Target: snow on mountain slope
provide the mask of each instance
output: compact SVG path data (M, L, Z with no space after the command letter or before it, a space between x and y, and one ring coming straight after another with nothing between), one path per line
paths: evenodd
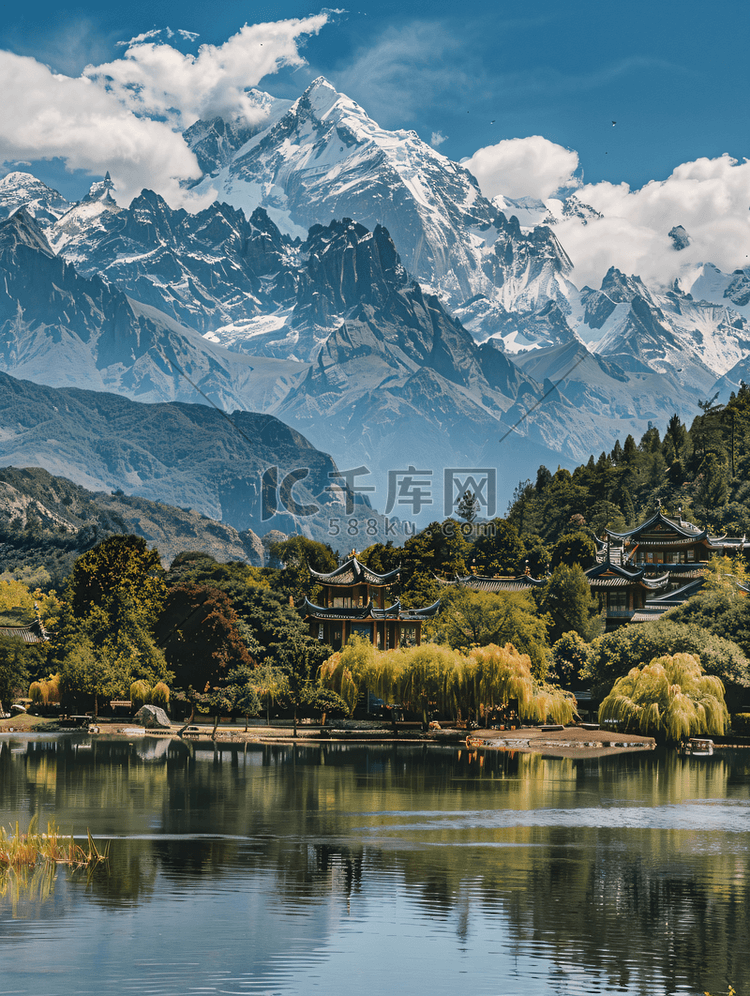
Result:
M15 171L9 173L0 179L0 218L7 218L23 206L29 216L34 218L42 228L53 223L71 207L70 203L60 194L29 173Z
M298 236L312 225L349 216L372 230L379 223L388 229L409 272L456 304L480 292L498 298L509 309L565 298L570 262L549 228L541 228L527 236L483 197L473 176L466 169L443 156L410 131L385 131L369 118L360 106L334 89L325 79L319 77L276 123L250 139L216 175L207 176L195 189L217 189L218 197L246 210L261 204L281 229Z
M256 107L262 114L261 124L249 126L243 121L225 121L219 116L210 121L197 121L185 131L184 138L195 155L204 174L217 174L254 135L267 129L283 115L291 105L293 101L273 97L269 94L254 88L245 91L245 99Z
M101 275L131 296L166 313L202 332L211 332L230 323L242 322L277 309L273 287L279 282L281 299L294 291L284 285L285 275L298 264L298 253L287 237L283 237L261 209L248 220L241 211L216 203L195 215L173 209L153 191L143 191L126 210L117 206L107 190L98 189L73 208L48 230L52 246L84 276Z
M148 402L176 400L205 403L206 397L224 409L273 409L308 372L307 364L232 354L156 309L134 301L98 277L82 278L73 267L52 253L36 223L22 210L0 224L0 357L0 368L12 375L56 387L73 386L118 392L134 399Z

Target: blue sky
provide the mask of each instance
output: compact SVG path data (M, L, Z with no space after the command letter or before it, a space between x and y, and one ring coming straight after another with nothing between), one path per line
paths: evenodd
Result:
M412 128L450 157L458 160L502 139L538 135L578 153L586 181L626 181L633 188L667 176L681 162L728 153L739 160L748 152L747 109L750 104L750 75L746 51L750 16L741 2L706 4L634 1L622 6L582 0L567 3L475 3L368 1L330 19L317 33L301 36L298 45L307 63L263 77L257 85L279 96L296 97L310 80L321 73L360 104L385 128ZM122 56L120 43L155 28L183 29L199 35L195 41L173 37L169 43L187 53L202 43L221 45L246 23L305 17L319 10L297 2L265 3L146 3L141 0L113 7L97 3L65 7L31 1L5 12L0 33L0 49L32 58L66 76L77 77L86 64L99 65ZM87 172L67 173L62 159L34 169L69 196L81 196L97 163L85 164Z

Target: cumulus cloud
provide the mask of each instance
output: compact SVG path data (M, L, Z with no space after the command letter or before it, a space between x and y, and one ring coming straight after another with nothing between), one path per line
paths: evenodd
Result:
M299 38L319 32L329 19L328 12L309 17L244 26L240 31L221 45L201 45L197 55L185 54L168 44L159 44L146 33L131 43L121 58L96 66L87 66L83 75L102 86L135 114L166 117L182 130L199 119L220 115L243 118L249 124L258 124L260 109L245 93L246 88L255 86L265 75L277 72L282 66L300 66L305 61L299 51Z
M301 38L319 31L331 15L324 13L306 18L245 27L221 46L201 45L197 55L186 55L167 44L156 44L150 32L129 44L122 58L97 66L88 66L80 77L57 74L33 58L0 50L0 86L5 100L0 123L0 161L63 158L71 170L81 169L95 175L111 172L120 203L128 203L144 186L158 191L173 205L203 206L210 194L197 200L181 187L180 181L201 176L197 161L179 133L197 119L222 114L232 118L243 117L249 123L260 123L264 112L244 93L265 75L304 62L298 48Z
M0 157L5 160L63 157L71 169L82 169L99 176L109 169L123 199L127 202L145 186L154 187L171 200L182 199L177 178L196 177L200 175L195 159L182 138L163 122L137 118L110 95L86 78L73 78L55 74L32 58L0 51L0 88L5 96L3 113L0 117Z
M678 278L687 289L700 264L711 262L727 273L750 264L750 161L738 161L726 155L713 159L703 158L679 165L666 180L654 180L639 188L605 182L582 184L575 176L579 163L578 154L537 136L507 140L479 150L463 163L476 177L485 196L532 197L545 201L558 219L555 232L574 264L573 282L598 287L608 268L613 265L628 274L637 274L649 282L668 287ZM559 187L577 187L575 197L602 215L598 218L585 211L585 218L562 214L562 203L553 197ZM689 246L676 253L668 232L676 226L683 226L691 240Z
M437 148L447 140L448 136L444 135L439 131L433 131L431 137L430 144L435 148Z
M679 165L666 180L651 182L634 191L626 184L599 183L584 185L575 195L601 214L603 218L590 220L584 227L576 218L562 219L555 231L575 264L574 282L597 287L610 264L626 272L639 274L645 280L667 285L693 271L702 263L711 262L726 272L750 264L750 163L724 155L714 159L703 158ZM690 246L676 253L668 234L677 225L683 226L691 240Z
M573 175L579 164L577 153L562 147L540 136L532 136L527 138L516 138L504 140L494 145L479 149L471 158L463 160L462 164L476 177L485 196L493 198L499 195L514 198L525 196L541 199L549 198L561 187L576 184Z

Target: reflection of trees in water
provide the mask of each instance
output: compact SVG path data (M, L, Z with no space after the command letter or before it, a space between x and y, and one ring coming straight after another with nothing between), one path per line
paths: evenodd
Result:
M109 904L149 901L163 878L189 884L226 879L255 870L274 876L268 904L293 911L332 898L348 899L404 888L413 907L426 916L450 920L462 941L470 938L476 917L508 925L514 943L528 950L542 947L563 974L571 964L623 986L654 979L665 992L685 985L700 991L749 977L747 903L750 899L747 857L733 842L698 831L514 825L507 812L547 811L615 806L676 806L689 800L747 798L750 759L713 757L702 764L670 754L637 754L597 759L554 759L535 754L409 749L398 746L252 747L205 753L178 743L160 760L127 745L98 742L88 756L74 753L69 744L12 758L0 751L0 775L9 810L34 798L62 817L88 801L92 819L130 837L113 842L109 873L96 875L87 888L98 901ZM504 819L492 821L493 808L503 812ZM157 834L154 840L132 839L140 834Z

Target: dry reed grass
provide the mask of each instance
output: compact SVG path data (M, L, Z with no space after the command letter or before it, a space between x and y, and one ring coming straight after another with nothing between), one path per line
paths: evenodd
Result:
M46 834L37 830L37 819L35 815L30 822L28 829L24 834L16 821L15 832L10 832L4 827L0 827L0 874L7 869L17 870L34 868L38 863L64 864L77 868L85 867L91 868L108 859L109 841L100 852L87 829L87 845L79 845L72 836L62 834L53 821L49 822Z

